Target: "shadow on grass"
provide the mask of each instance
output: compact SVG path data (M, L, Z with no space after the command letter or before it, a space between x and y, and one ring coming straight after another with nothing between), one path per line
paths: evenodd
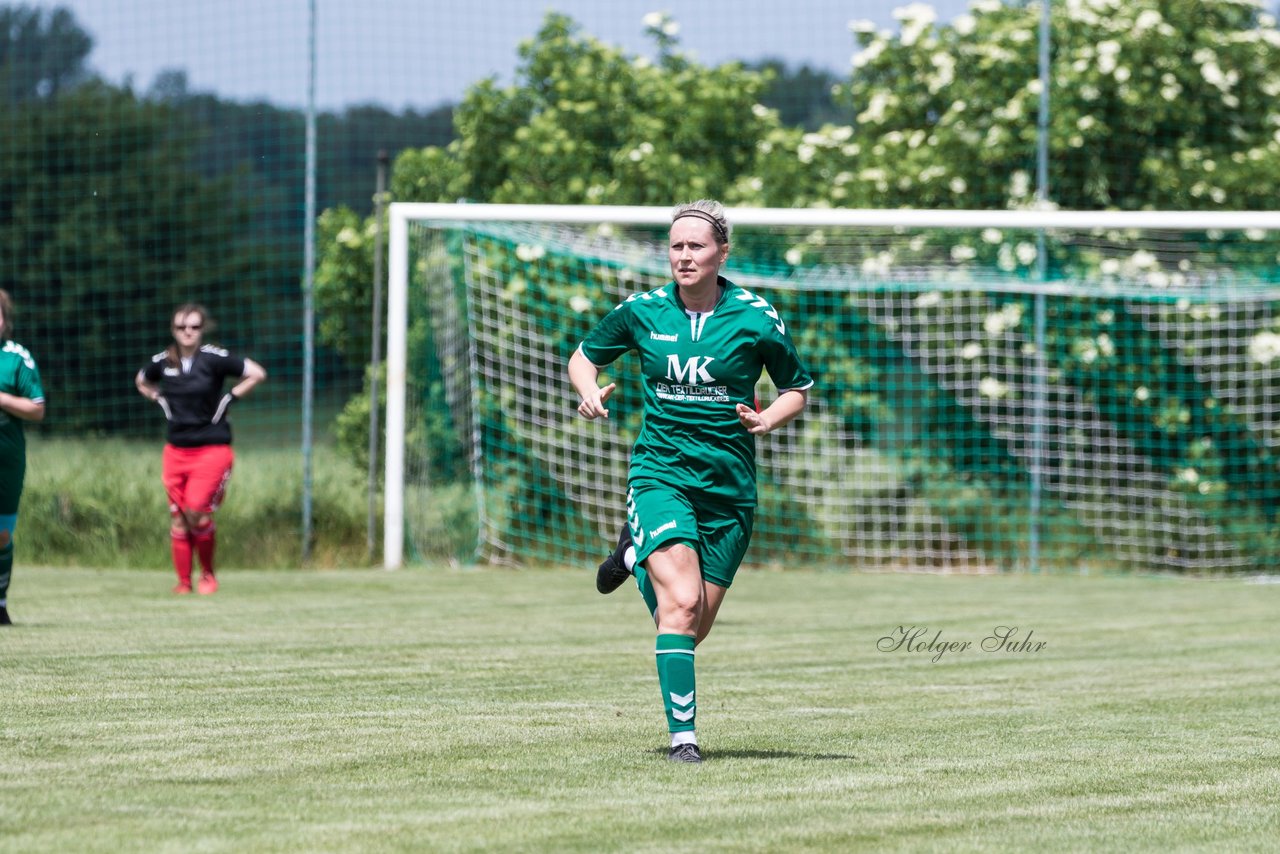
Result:
M703 758L707 760L728 759L780 760L796 759L812 761L853 760L858 757L846 754L806 753L782 750L746 749L705 749ZM665 758L668 751L665 747L651 751Z

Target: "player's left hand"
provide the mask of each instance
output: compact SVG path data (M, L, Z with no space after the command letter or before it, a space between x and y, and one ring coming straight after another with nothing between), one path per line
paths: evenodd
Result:
M749 433L756 435L762 435L767 433L773 428L762 414L754 409L743 404L736 404L736 413L740 422Z
M609 383L584 397L577 407L579 414L588 420L592 420L598 417L608 418L609 413L605 404L616 388L616 383Z

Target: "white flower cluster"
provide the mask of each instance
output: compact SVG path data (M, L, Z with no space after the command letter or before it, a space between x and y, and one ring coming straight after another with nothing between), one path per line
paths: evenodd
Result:
M893 253L887 250L883 250L878 253L864 258L861 267L862 272L869 276L887 276L892 269L895 259Z
M848 142L853 134L853 128L849 126L832 126L828 125L817 132L804 133L797 148L797 157L804 163L810 163L820 149L838 149L844 157L856 157L862 150L858 144Z
M939 50L930 56L930 63L936 73L927 80L928 91L932 94L937 93L951 84L955 78L956 61L954 55Z
M978 390L981 395L990 399L998 399L1006 397L1009 392L1009 388L1007 384L994 377L986 376L981 379L978 386Z
M646 141L641 143L628 153L628 158L633 162L638 162L654 152L654 147L650 142Z
M1257 364L1268 365L1280 355L1280 334L1268 331L1257 333L1251 340L1249 346L1249 355Z
M546 248L540 245L521 244L516 247L516 256L521 262L530 263L538 260L545 256Z
M898 105L898 98L887 92L880 91L872 95L865 110L856 117L860 124L878 124L885 120L887 108Z
M1200 67L1201 73L1206 82L1224 93L1228 93L1239 81L1239 73L1234 69L1224 72L1218 63L1218 57L1212 49L1207 47L1196 50L1192 56L1192 61Z
M1172 27L1165 22L1160 12L1154 9L1145 9L1139 13L1134 22L1133 33L1140 34L1155 29L1165 33L1171 31Z
M1157 256L1144 249L1138 249L1126 258L1106 258L1099 262L1098 271L1106 279L1121 278L1144 282L1151 287L1163 289L1186 284L1186 273L1190 268L1190 262L1186 259L1179 260L1176 270L1165 269Z
M1080 360L1086 364L1091 364L1101 358L1109 358L1115 355L1115 344L1109 335L1103 333L1094 338L1084 338L1077 341L1073 349Z
M1009 194L1012 200L1021 200L1027 198L1031 192L1031 181L1029 173L1024 170L1016 170L1010 175L1009 186Z
M1022 305L1018 303L1008 303L998 311L991 313L984 319L983 326L987 334L993 337L1001 335L1006 331L1017 327L1022 319L1023 311Z
M900 36L901 42L904 46L913 46L929 29L937 20L936 11L929 5L922 3L913 3L907 6L895 9L893 13L894 17L903 23Z
M666 12L650 12L643 16L642 23L646 29L658 31L664 35L673 38L680 32L680 25Z

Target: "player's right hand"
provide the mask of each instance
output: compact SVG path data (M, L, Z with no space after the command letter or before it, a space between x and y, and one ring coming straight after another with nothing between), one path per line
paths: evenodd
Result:
M595 393L586 396L578 405L578 413L589 420L599 417L608 418L608 410L604 404L615 389L617 383L610 383L606 386L596 389Z

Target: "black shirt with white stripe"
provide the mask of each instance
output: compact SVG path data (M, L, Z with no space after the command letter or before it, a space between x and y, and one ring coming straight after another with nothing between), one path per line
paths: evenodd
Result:
M144 379L161 387L161 397L158 401L164 410L168 422L167 441L174 446L189 447L231 444L232 438L231 426L227 418L224 383L227 378L242 378L245 370L245 359L231 355L228 351L211 345L203 345L189 360L184 358L178 366L170 365L167 352L157 353L142 371Z

